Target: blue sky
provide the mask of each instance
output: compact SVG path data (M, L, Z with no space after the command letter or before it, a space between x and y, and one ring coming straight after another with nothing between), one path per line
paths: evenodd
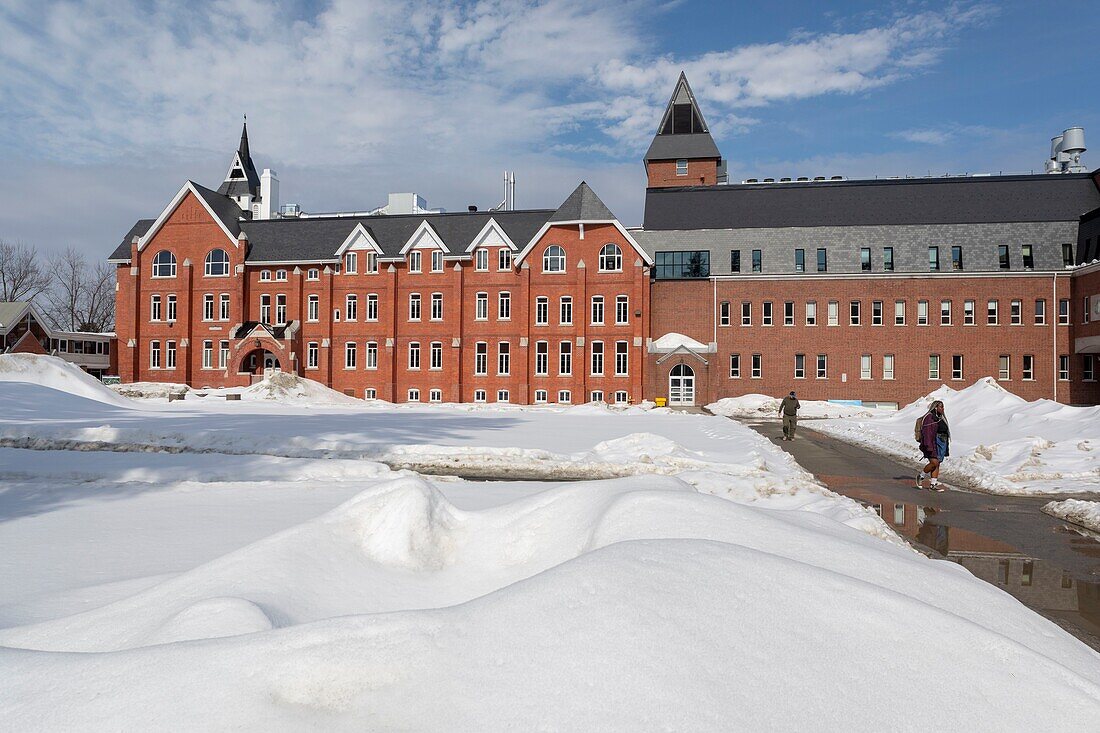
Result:
M215 188L223 177L246 112L256 166L278 170L284 201L300 202L307 211L361 210L384 203L387 191L415 191L450 211L498 203L504 169L516 170L519 206L552 208L585 178L627 225L641 221L645 177L640 161L680 69L685 69L734 178L809 175L875 176L1041 170L1051 136L1079 124L1098 148L1084 162L1100 167L1100 85L1094 45L1100 34L1100 4L1093 2L819 2L717 3L573 0L439 4L342 0L320 3L227 0L211 3L0 1L0 239L53 248L75 245L94 256L107 255L136 218L155 216L187 177Z

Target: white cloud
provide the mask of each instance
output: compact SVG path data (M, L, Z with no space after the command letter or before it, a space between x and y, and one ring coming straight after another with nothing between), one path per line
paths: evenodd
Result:
M418 190L438 205L454 208L499 200L500 171L518 169L520 203L553 206L584 176L609 188L598 192L629 223L641 220L641 158L680 69L686 69L715 134L740 134L758 123L751 110L792 99L871 90L933 64L955 33L989 15L984 6L969 5L897 17L851 33L799 34L781 42L744 46L688 58L655 57L645 24L676 6L638 0L608 4L599 0L492 0L452 5L398 0L332 0L318 9L290 0L219 0L202 3L146 2L142 0L0 0L0 137L1 157L22 160L8 170L122 171L106 178L125 187L122 193L84 185L65 188L113 220L95 247L111 246L133 209L150 216L164 203L162 188L174 190L178 173L216 185L235 143L240 115L247 112L258 165L279 168L285 197L300 200L311 208L363 208L381 202L388 190ZM45 207L59 184L30 174L2 185ZM0 231L17 227L24 217L0 213ZM67 229L55 236L80 237Z

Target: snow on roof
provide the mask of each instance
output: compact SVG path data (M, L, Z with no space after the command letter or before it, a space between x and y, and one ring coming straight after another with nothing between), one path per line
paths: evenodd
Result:
M682 347L686 347L694 351L701 351L710 348L706 345L683 334L675 332L671 332L665 334L652 342L652 346L657 349L668 349L670 350Z

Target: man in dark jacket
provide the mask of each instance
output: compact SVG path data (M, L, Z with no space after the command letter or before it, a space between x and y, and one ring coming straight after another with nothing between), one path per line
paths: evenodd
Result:
M921 452L927 462L916 480L916 488L923 488L924 479L931 479L930 488L935 491L944 491L938 482L939 470L942 462L949 454L950 430L944 411L943 401L936 400L931 405L928 411L915 426Z
M791 391L788 396L781 401L779 408L779 415L782 419L784 440L793 440L797 424L797 412L800 408L800 404L796 397L795 392Z

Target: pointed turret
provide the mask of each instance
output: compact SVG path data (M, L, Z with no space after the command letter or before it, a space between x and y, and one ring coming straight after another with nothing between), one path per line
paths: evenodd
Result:
M219 188L218 193L233 198L243 211L249 211L252 203L260 197L260 179L250 155L247 131L247 121L243 125L238 151L234 155L228 172L225 179Z
M586 182L582 181L577 187L548 219L549 223L570 222L609 222L617 220L614 215L599 198Z
M681 73L673 93L667 105L652 143L644 158L647 172L649 187L662 187L700 185L715 185L724 174L724 163L703 116L684 72Z

